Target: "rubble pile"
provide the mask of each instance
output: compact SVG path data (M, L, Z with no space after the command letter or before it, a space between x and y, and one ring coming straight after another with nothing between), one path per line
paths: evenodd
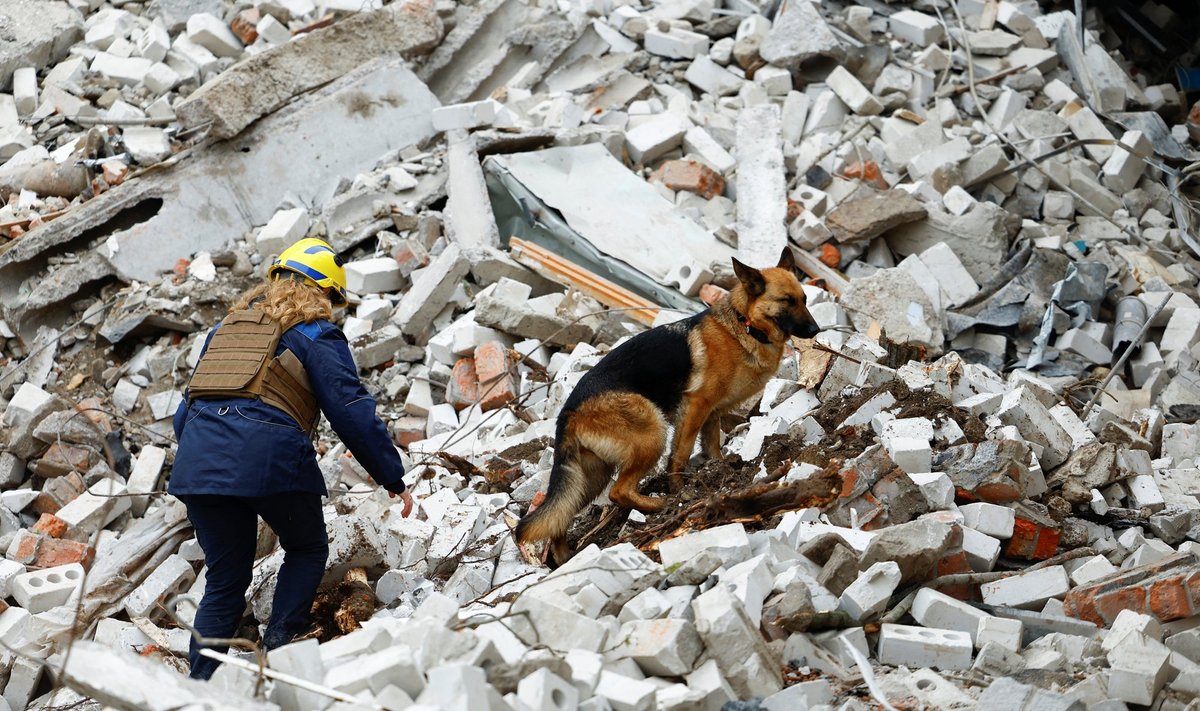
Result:
M1200 131L1172 84L1151 84L1110 48L1102 19L1010 0L895 3L738 0L444 0L80 1L14 0L1 9L0 104L0 665L1 708L458 709L984 708L1194 708L1200 689L1200 300L1192 177ZM164 492L173 457L172 420L207 332L285 246L304 235L326 238L345 258L351 306L335 316L404 458L418 512L406 519L327 427L317 432L331 550L312 637L255 657L283 553L264 526L240 646L207 685L180 676L206 571L182 505ZM557 413L578 380L623 338L699 311L734 285L730 257L766 268L789 246L807 275L808 310L824 330L812 341L795 341L761 395L724 419L723 458L693 463L680 492L659 475L643 485L669 504L654 515L617 510L602 495L573 526L577 556L551 572L510 531L547 488ZM1180 19L1153 1L1144 10L1163 28Z

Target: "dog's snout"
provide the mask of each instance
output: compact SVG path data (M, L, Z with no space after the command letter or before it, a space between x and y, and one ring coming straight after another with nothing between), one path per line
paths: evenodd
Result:
M792 334L793 335L800 338L811 338L816 336L820 331L819 326L810 318L798 320Z

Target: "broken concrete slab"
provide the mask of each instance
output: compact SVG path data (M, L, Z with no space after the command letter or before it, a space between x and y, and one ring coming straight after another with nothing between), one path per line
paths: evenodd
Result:
M849 311L856 328L865 332L873 321L877 321L889 339L898 342L911 342L926 345L934 353L941 351L944 340L942 321L944 315L936 310L923 289L910 272L902 268L880 269L870 276L851 281L849 288L842 294L841 303Z
M805 2L789 2L775 20L759 48L760 56L772 65L788 69L795 76L802 76L809 72L820 73L845 59L846 49L814 6Z
M148 187L135 180L109 192L116 193L136 184L147 202L161 204L155 215L111 236L105 254L120 274L131 279L149 280L173 266L180 253L217 249L242 236L253 225L267 223L284 196L291 193L311 202L322 202L335 188L339 175L352 176L374 164L381 152L412 145L434 134L429 115L435 100L426 87L397 59L383 59L360 68L287 108L265 119L238 140L221 144L200 158L175 167ZM161 234L185 234L193 236L187 248L161 240ZM290 168L300 161L323 166L322 171L297 171ZM325 137L326 141L293 141L296 134ZM355 141L343 140L346 131L354 131ZM331 119L340 127L328 132Z
M306 92L334 81L366 63L390 56L414 56L431 50L441 39L442 25L431 4L417 0L409 1L372 12L354 15L329 27L304 34L295 40L251 56L206 84L174 107L184 129L208 126L209 135L219 138L232 138L252 123ZM374 97L349 93L340 99L347 114L360 114L369 119L374 112L399 109L406 98L403 93Z
M886 233L896 227L921 220L927 216L927 209L909 193L901 190L892 190L886 192L848 200L840 204L826 215L826 224L840 242L847 243L868 240Z
M926 220L901 226L889 232L886 238L889 246L899 255L918 254L935 245L943 242L951 248L977 283L984 284L991 280L1002 263L1008 250L1009 239L1020 228L1020 219L994 203L980 201L960 217L939 208L930 209Z
M786 215L786 190L779 108L773 105L764 105L746 109L739 113L737 124L737 147L739 162L737 177L737 215L739 260L758 269L778 264L779 255L787 244Z
M67 3L43 0L7 0L0 8L0 28L4 28L0 40L0 91L9 89L14 71L22 67L42 68L53 62L57 62L65 58L71 46L83 38L83 17Z

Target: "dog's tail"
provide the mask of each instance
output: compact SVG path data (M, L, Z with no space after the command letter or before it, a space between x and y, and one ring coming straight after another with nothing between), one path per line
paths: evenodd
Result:
M567 533L573 520L580 510L603 491L611 477L610 468L592 452L581 445L567 426L557 440L546 498L539 507L522 518L514 532L519 545L539 540L550 540L558 563L565 562Z

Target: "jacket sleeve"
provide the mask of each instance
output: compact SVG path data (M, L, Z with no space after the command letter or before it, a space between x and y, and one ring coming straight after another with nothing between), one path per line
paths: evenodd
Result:
M404 467L384 424L376 414L376 401L369 395L358 376L358 372L345 337L338 328L326 328L313 340L303 361L319 406L334 430L376 482L394 494L404 491L405 485L403 481Z
M190 406L190 397L186 388L182 399L173 418L173 426L176 442L180 441L186 421L186 414ZM220 325L220 322L209 331L206 337L200 353L201 359L206 352L212 339ZM192 376L194 376L195 370L193 367ZM189 376L189 383L192 377Z

